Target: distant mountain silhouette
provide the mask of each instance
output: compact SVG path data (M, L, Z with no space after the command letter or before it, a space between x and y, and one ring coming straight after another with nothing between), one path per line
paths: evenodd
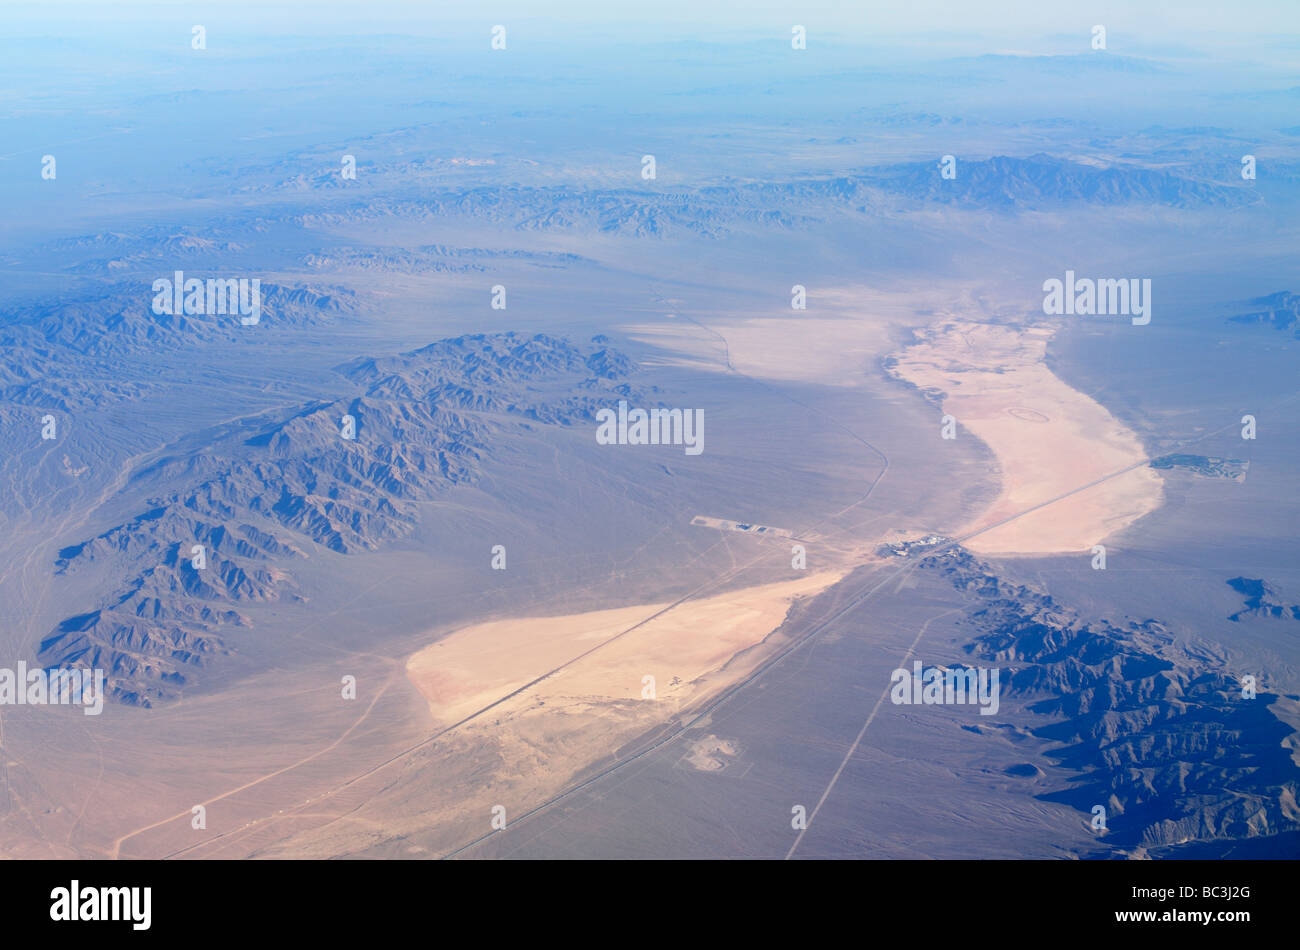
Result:
M1300 295L1286 291L1281 291L1273 294L1253 299L1247 302L1251 310L1228 318L1230 322L1251 325L1267 325L1300 338Z

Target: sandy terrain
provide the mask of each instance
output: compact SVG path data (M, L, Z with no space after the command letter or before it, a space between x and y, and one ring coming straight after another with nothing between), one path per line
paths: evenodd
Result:
M544 704L557 712L567 706L629 701L644 702L645 676L653 677L657 719L668 716L691 700L735 680L753 666L751 662L728 663L735 655L755 645L780 626L794 597L819 593L843 576L835 572L820 572L798 580L765 585L671 606L667 604L645 605L557 617L521 618L485 623L464 628L414 654L407 664L408 676L428 701L431 715L439 723L452 724L541 677L546 677L504 704L508 710Z
M970 550L984 554L1037 554L1085 551L1162 504L1162 480L1154 470L1141 465L1146 456L1139 439L1096 401L1066 385L1047 368L1044 359L1052 328L951 323L917 333L918 342L900 353L894 372L920 388L943 393L943 412L957 419L957 438L968 432L986 443L998 459L1002 487L996 502L959 533L982 532L965 543ZM1000 527L998 522L1070 492L1074 493ZM1139 467L1087 489L1088 484L1134 465Z
M563 790L585 769L619 752L624 745L750 674L782 639L767 637L781 625L794 599L819 593L844 575L828 570L796 580L743 589L676 605L644 605L560 617L522 618L479 624L459 630L413 655L406 665L407 675L424 696L435 722L442 727L473 717L438 738L426 753L437 765L438 782L432 787L418 770L396 779L388 771L375 774L392 792L385 804L372 801L364 783L354 788L356 806L342 822L349 795L330 800L335 819L263 854L310 856L355 851L363 844L417 838L426 844L404 848L405 854L448 853L490 830L491 809L499 804L511 820ZM720 769L728 749L698 750L696 768ZM655 677L655 699L642 698L646 675Z
M880 354L889 352L896 327L916 325L919 313L983 312L979 298L967 289L946 284L938 288L908 287L905 292L855 285L809 288L807 311L791 311L788 296L781 294L749 309L699 312L687 309L674 313L671 306L663 308L672 320L626 325L622 328L633 339L664 348L663 363L720 373L730 368L755 378L778 382L813 382L821 385L846 388L863 387L869 374L874 374Z
M725 769L736 757L740 751L734 741L721 739L715 735L709 734L688 744L686 754L682 761L691 767L702 771L715 772Z

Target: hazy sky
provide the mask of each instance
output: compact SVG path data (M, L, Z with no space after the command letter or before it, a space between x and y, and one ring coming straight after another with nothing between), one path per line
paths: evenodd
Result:
M76 33L91 27L130 19L142 24L165 25L172 21L243 24L289 32L403 32L434 35L460 25L534 22L552 27L615 29L646 27L672 34L711 30L729 33L788 28L792 24L849 32L859 41L877 35L948 31L1014 38L1085 31L1098 22L1114 33L1131 33L1149 44L1195 36L1201 44L1230 36L1300 34L1300 3L1295 0L1087 0L887 0L649 0L643 3L584 0L445 2L386 0L315 0L311 2L194 2L190 0L154 0L150 2L72 2L65 0L5 2L5 32L24 34L35 25Z

